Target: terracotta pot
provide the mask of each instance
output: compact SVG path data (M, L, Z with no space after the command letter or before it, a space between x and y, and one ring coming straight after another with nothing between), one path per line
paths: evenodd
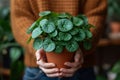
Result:
M63 64L66 62L72 62L74 59L74 55L75 53L68 52L65 48L62 53L59 54L54 52L46 52L47 61L50 62L55 63L57 68L70 68L66 66Z

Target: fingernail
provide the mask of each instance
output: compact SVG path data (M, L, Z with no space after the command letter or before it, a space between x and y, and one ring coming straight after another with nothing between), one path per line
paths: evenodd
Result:
M67 62L63 65L69 65L69 62Z
M63 71L62 67L60 70L61 71Z
M56 72L60 70L56 69L55 72L56 70Z
M53 64L51 65L54 67L57 65Z
M62 75L64 74L60 73L59 75L59 79L60 78L64 77Z
M57 73L57 77L58 76L61 74Z
M62 69L59 70L62 71Z
M37 59L36 57L37 61L39 60L38 56Z
M37 59L38 62L40 59L40 57L35 58Z
M80 59L76 59L77 63L79 60Z
M62 74L63 73L60 73L60 77Z
M69 64L67 63L67 62L63 64L65 65Z

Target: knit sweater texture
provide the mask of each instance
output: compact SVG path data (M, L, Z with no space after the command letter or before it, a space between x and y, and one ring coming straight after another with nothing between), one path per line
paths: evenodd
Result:
M93 26L97 26L95 28L91 29L91 31L93 34L92 42L92 46L93 46L91 50L87 51L82 48L82 49L84 56L84 62L83 66L93 66L94 62L95 62L94 57L94 51L96 47L99 40L100 36L101 35L104 28L104 24L106 15L107 1L108 0L11 0L11 18L12 30L15 38L17 42L25 48L25 65L31 67L37 67L36 63L35 52L35 51L32 46L33 41L29 44L26 43L26 42L30 36L31 35L26 34L26 31L28 27L30 27L33 22L39 18L39 16L38 14L43 11L52 11L60 13L63 12L67 12L75 16L75 15L82 14L86 15L88 17L89 23L95 25Z

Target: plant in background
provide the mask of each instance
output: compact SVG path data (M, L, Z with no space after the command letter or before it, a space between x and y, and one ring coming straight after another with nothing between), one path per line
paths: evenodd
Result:
M2 55L3 57L3 61L4 63L2 64L7 63L9 62L4 62L6 58L4 60L4 56L9 56L8 58L10 58L10 60L8 59L10 62L11 60L10 65L8 64L7 66L10 66L10 73L11 71L10 77L11 79L9 80L19 80L24 69L23 70L24 66L23 59L19 59L23 56L23 48L16 42L15 41L13 36L12 33L10 26L10 22L9 13L9 11L10 13L9 8L0 8L0 55ZM17 77L16 75L17 73Z
M94 26L90 24L89 25L87 17L83 15L73 16L68 13L57 13L49 11L44 11L39 14L40 18L36 21L28 28L27 32L28 34L33 33L28 41L28 42L32 39L34 39L33 46L36 50L43 48L46 52L50 52L61 53L64 49L65 48L70 52L76 52L74 51L78 50L80 42L81 44L82 42L84 47L87 51L88 50L91 48L91 42L90 42L92 37L92 33L90 32L90 28Z
M120 5L120 0L108 0L108 21L112 16L112 18L117 17L115 18L119 18L120 21L119 13L120 15L120 7L119 3Z
M16 55L20 55L21 53L20 54L21 50L23 49L21 49L19 44L14 41L16 40L14 40L10 26L9 12L9 8L4 8L0 9L0 53L2 53L7 52L7 48L10 48L11 55L14 49L16 52L16 49L18 49L19 53L14 55L15 56Z
M113 66L110 71L111 72L115 74L116 74L116 76L115 80L120 80L120 60L116 62Z

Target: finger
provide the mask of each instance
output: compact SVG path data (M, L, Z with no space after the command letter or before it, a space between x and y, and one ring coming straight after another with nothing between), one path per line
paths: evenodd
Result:
M49 77L59 77L60 75L60 73L55 73L51 74L45 74Z
M60 75L62 75L64 77L72 77L74 75L72 74L60 73Z
M35 54L36 56L37 61L41 59L39 58L42 58L45 54L44 50L42 49L38 49L40 50L37 50Z
M42 67L39 68L42 69L43 72L47 74L51 74L59 72L59 69L58 68L46 69Z
M78 68L72 68L68 69L62 68L60 70L62 73L71 74L75 73L77 69Z
M74 68L75 68L79 66L80 66L80 62L66 62L63 64L69 67Z
M40 50L37 50L35 54L37 60L40 60L40 56L41 58L40 54Z
M74 58L75 62L79 62L81 57L81 53L80 55L81 51L79 49L76 53Z
M48 68L52 68L56 66L54 63L48 63L44 62L41 58L41 60L37 61L37 64L42 67L47 69Z

